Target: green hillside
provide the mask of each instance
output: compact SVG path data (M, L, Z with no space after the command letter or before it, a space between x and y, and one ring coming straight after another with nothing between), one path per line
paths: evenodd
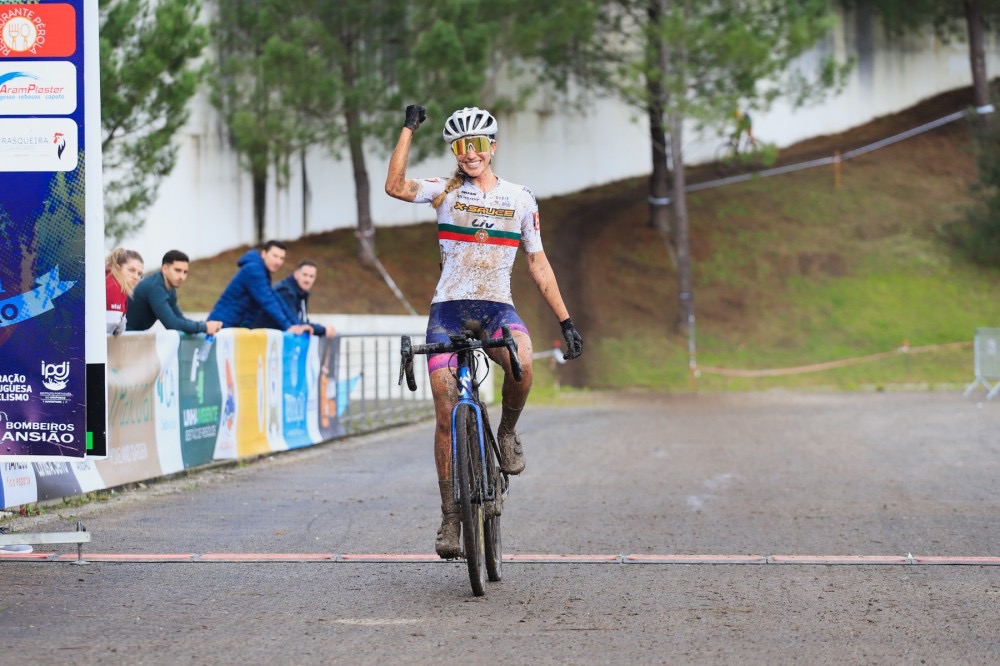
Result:
M951 249L938 232L969 203L969 188L976 176L969 125L962 120L844 163L838 188L832 167L821 167L698 192L689 197L695 287L697 379L688 372L688 339L675 334L676 276L663 240L649 225L644 177L540 202L544 244L574 318L585 338L585 354L579 361L552 369L540 362L536 379L539 396L551 391L556 378L562 386L672 390L736 390L787 387L884 388L965 384L972 379L972 338L977 326L1000 326L1000 270L976 268ZM402 313L402 309L375 273L357 265L353 234L348 230L312 236L289 245L289 259L310 255L322 265L313 311ZM425 312L437 275L436 235L432 224L379 230L379 256L414 306ZM845 134L817 139L781 152L786 164L857 147L962 108L968 92L959 91ZM536 351L549 347L559 331L519 261L515 274L515 302L532 331ZM239 249L214 259L194 263L199 286L182 291L182 307L207 310L231 274ZM780 369L846 360L899 349L906 340L913 351L840 368L767 377L730 377L708 369ZM693 181L712 178L711 168L692 169ZM925 346L965 343L927 351Z

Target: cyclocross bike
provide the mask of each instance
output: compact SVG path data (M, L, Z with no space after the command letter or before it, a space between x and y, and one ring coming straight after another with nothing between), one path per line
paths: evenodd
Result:
M758 150L757 144L745 131L730 136L717 147L714 156L714 165L720 176L729 176L755 167L754 153Z
M461 335L450 336L450 342L413 345L409 336L402 336L399 385L405 376L410 391L417 391L413 370L413 355L418 354L456 354L457 367L454 372L459 398L451 412L451 450L454 496L461 509L462 540L474 596L485 595L485 581L500 581L502 573L502 546L500 520L503 502L508 493L509 477L499 467L500 454L497 442L489 423L487 409L480 400L476 369L479 361L487 355L479 350L504 347L508 350L513 378L520 382L522 369L517 353L517 346L508 327L502 327L502 338L482 339L480 322L469 321Z

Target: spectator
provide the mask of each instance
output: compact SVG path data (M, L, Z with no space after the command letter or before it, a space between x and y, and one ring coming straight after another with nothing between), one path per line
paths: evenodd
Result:
M277 324L276 328L298 335L313 329L307 324L299 324L287 309L271 287L271 277L284 263L287 247L279 241L271 240L260 250L250 249L237 262L239 269L227 286L209 314L208 320L222 322L222 327L250 327L262 310L272 317Z
M177 303L177 291L186 280L189 273L189 256L178 250L170 250L163 256L160 272L145 277L141 280L128 300L129 317L127 323L127 330L134 331L149 330L158 319L166 329L175 330L190 334L203 333L214 336L222 327L222 322L210 320L203 322L185 318Z
M126 330L126 315L128 307L128 300L142 276L144 266L142 257L138 252L120 247L116 247L106 260L106 318L107 334L117 336Z
M303 259L298 264L294 272L274 286L274 290L288 310L300 324L308 324L312 326L314 335L332 337L336 335L335 327L326 327L320 324L310 322L308 316L308 302L312 287L315 283L318 271L316 262L309 259ZM265 312L260 312L252 327L257 328L279 328L276 322Z

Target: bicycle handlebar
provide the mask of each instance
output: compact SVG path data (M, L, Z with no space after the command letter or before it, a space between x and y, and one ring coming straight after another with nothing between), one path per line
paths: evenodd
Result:
M401 360L398 384L401 385L405 375L408 388L412 391L416 391L417 387L413 371L413 355L420 354L455 353L463 350L472 351L479 349L488 349L505 347L508 351L511 367L511 371L515 381L520 381L523 375L523 368L518 356L518 347L508 326L502 326L502 337L485 340L478 339L474 333L466 328L460 336L452 336L451 341L447 343L434 343L419 345L413 345L409 336L401 336Z

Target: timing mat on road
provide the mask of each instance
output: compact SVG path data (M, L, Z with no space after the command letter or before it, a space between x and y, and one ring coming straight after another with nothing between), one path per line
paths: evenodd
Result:
M674 564L697 565L945 565L990 566L1000 565L1000 557L982 556L859 555L722 555L634 554L630 555L600 554L514 554L503 555L504 563L520 564ZM148 563L257 563L276 562L299 563L403 563L424 564L458 562L462 560L443 560L434 554L387 554L233 553L174 553L170 554L114 553L83 553L82 557L75 554L44 552L27 553L0 553L0 561Z

